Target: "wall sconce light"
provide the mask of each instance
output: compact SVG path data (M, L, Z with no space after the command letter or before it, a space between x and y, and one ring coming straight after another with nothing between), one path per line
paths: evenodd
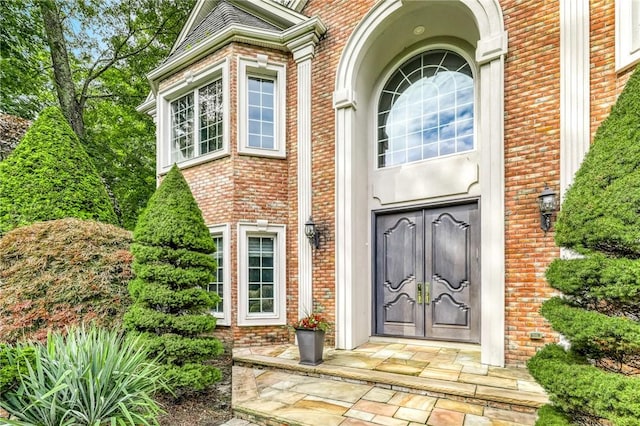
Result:
M320 233L316 226L316 225L311 216L310 216L305 225L305 234L313 248L318 249L319 247L319 241Z
M553 213L558 207L558 201L556 195L556 193L545 184L545 187L538 197L537 200L540 212L540 226L542 230L546 233L551 227L551 217Z

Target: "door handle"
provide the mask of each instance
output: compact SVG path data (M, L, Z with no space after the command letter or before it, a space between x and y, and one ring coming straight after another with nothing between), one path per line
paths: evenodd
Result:
M430 304L430 287L429 285L425 285L425 304Z
M419 282L417 284L417 302L420 306L422 303L422 287L423 283Z

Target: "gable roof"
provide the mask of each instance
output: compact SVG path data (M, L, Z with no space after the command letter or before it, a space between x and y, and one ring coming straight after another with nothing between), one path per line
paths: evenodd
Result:
M201 42L206 38L223 30L233 25L237 25L277 32L283 31L283 29L243 10L231 3L225 0L220 0L217 4L186 36L174 49L164 62L168 62L185 52L195 45Z
M328 30L318 16L308 17L298 12L307 4L307 0L198 0L168 57L157 67L147 74L152 91L144 102L137 107L138 111L155 115L154 101L158 88L159 81L229 43L238 42L288 52L303 49L306 54L308 43L316 44Z

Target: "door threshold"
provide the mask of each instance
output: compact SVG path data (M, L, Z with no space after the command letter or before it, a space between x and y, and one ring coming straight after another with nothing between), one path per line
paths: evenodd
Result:
M480 344L455 342L448 341L415 339L400 337L376 336L370 336L369 342L376 343L393 343L420 346L431 347L446 348L469 351L480 351Z

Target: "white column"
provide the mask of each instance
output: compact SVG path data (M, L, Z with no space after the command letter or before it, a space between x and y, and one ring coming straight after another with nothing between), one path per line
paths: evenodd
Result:
M589 0L560 0L560 158L560 192L562 197L573 181L574 176L589 148L590 142L590 109L589 86L590 81L589 52Z
M507 51L507 35L505 31L486 36L479 40L475 58L479 64L479 106L478 111L482 112L477 136L480 153L481 219L481 363L500 366L504 365L505 347L505 220L504 194L505 190L504 166L504 56Z
M311 62L314 55L314 43L310 42L293 50L293 57L297 64L297 130L298 140L297 144L298 160L297 168L298 190L298 295L298 311L300 318L313 310L313 281L312 248L304 232L304 224L312 214L312 154L311 131L311 99L312 95L311 84Z
M500 55L480 65L480 100L479 111L482 111L482 118L479 122L479 139L481 158L480 176L481 188L481 279L482 291L481 302L482 306L481 321L481 363L500 366L504 365L505 341L505 222L504 192L505 188L504 171L504 56Z
M338 92L334 92L333 100L336 111L336 215L335 219L336 223L335 232L337 237L335 250L336 274L336 348L343 349L352 349L355 345L353 325L354 320L353 315L356 310L354 306L356 295L354 285L353 257L354 235L354 198L352 185L353 179L353 122L355 111L354 93L350 90L345 90Z

